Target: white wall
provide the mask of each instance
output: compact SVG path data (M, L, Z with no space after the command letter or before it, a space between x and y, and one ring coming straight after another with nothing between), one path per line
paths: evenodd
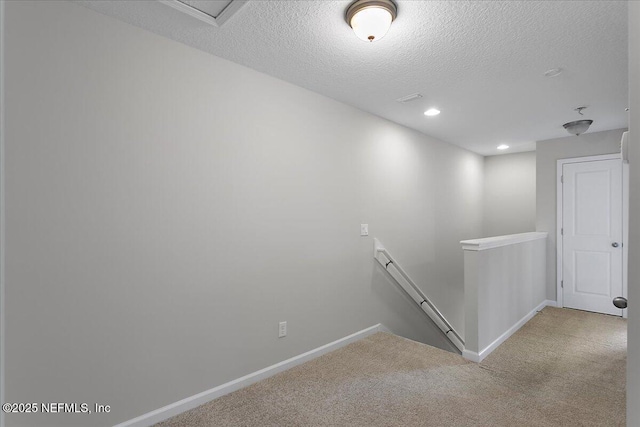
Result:
M627 129L621 129L601 132L589 133L581 135L542 141L538 141L536 145L536 231L548 231L547 248L547 299L556 301L556 214L556 197L557 183L556 172L558 159L581 157L594 155L620 153L620 144L622 133Z
M546 299L545 273L546 267L546 233L524 233L502 238L491 238L463 241L465 278L466 334L464 356L479 362L528 320Z
M640 418L640 373L640 320L640 2L629 2L629 47L630 129L629 147L630 167L630 216L629 279L628 340L627 389L627 422L630 427Z
M485 157L484 168L484 194L483 233L485 237L496 236L534 231L536 224L536 152L531 152L518 153Z
M7 416L7 425L113 425L381 322L400 335L446 347L447 342L408 297L386 278L372 257L372 237L378 237L459 331L463 329L463 256L458 241L481 236L483 158L321 96L125 24L72 3L48 2L8 2L6 8L6 309L6 400L14 402L95 402L112 405L111 415ZM290 335L277 339L277 324L287 319ZM369 223L370 237L359 237L359 223Z
M4 262L5 258L5 237L4 220L5 216L4 211L5 204L4 199L4 138L5 120L4 116L5 112L4 95L4 43L5 37L4 33L5 25L5 2L0 1L0 402L6 402L4 384L5 373L4 369L5 363L5 344L4 340L5 334L4 306L5 300L5 266ZM0 410L0 426L4 426L4 412Z

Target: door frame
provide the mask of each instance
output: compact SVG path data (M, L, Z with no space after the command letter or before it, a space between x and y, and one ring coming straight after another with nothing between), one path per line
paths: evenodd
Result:
M562 159L557 160L557 171L556 178L557 188L556 209L557 213L556 224L556 293L557 307L564 307L563 294L561 283L563 275L563 244L561 231L563 222L563 184L561 180L563 172L563 167L565 164L589 162L607 160L621 160L622 164L622 249L622 296L627 298L628 282L628 245L625 243L628 241L629 207L629 167L628 163L623 161L620 153ZM627 318L627 310L622 310L622 314L623 318Z

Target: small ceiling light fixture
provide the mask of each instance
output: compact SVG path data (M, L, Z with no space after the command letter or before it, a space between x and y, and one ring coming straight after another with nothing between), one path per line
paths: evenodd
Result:
M569 133L578 136L587 131L594 120L578 120L566 123L563 126ZM588 107L584 106L578 107L573 110L576 111L581 115L585 115L581 112Z
M578 136L583 133L587 131L590 126L593 122L593 120L579 120L564 124L563 127L571 134Z
M426 116L430 116L430 117L439 115L441 112L441 111L435 108L431 108L424 112L425 117Z
M505 150L509 148L509 146L505 144L502 144L497 147L498 150Z
M383 38L388 31L392 22L397 17L397 6L392 0L357 0L348 7L346 13L346 20L359 39L372 42Z

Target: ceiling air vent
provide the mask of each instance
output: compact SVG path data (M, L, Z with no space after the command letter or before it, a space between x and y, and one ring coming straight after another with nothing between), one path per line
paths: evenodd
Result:
M421 94L417 93L409 95L397 99L396 101L400 103L406 103L419 99L423 97Z
M162 3L184 13L216 27L220 27L236 13L247 1L245 0L158 0Z

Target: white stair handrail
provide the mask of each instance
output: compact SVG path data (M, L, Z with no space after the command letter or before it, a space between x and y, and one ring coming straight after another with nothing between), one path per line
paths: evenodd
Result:
M416 285L413 281L392 256L384 247L378 239L374 239L374 257L394 279L412 298L442 331L445 335L460 351L464 351L464 341L458 332L451 325L437 308ZM398 280L389 268L391 264L403 280ZM384 255L388 261L384 262L380 260L379 254ZM406 286L402 281L406 282L410 286Z

